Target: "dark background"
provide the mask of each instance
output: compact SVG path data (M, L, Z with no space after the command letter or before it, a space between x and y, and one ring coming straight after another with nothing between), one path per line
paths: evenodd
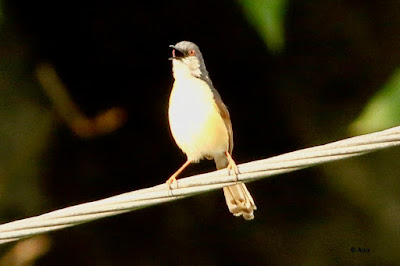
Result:
M400 1L288 1L285 19L285 47L277 54L270 51L254 28L247 20L240 4L234 1L141 1L121 2L99 1L42 1L3 0L0 52L2 96L0 115L3 125L0 129L4 143L0 158L1 178L0 219L6 222L44 213L52 210L162 183L185 161L185 157L176 146L169 132L167 117L167 103L172 82L169 45L182 40L189 40L198 44L202 51L213 82L230 110L234 131L234 157L238 163L264 158L306 147L330 142L351 136L349 126L360 114L368 101L383 85L400 63ZM36 265L251 265L394 264L400 263L398 248L400 242L399 149L393 149L258 181L248 185L258 207L254 221L247 222L228 213L221 190L105 219L48 234L49 250L36 261ZM35 68L44 61L53 65L75 102L88 117L92 117L116 105L126 111L128 121L110 134L81 139L70 130L59 116L35 77ZM204 161L190 167L184 174L189 175L214 170L213 162ZM1 246L2 257L13 250L14 243ZM369 253L351 252L352 247L370 249Z

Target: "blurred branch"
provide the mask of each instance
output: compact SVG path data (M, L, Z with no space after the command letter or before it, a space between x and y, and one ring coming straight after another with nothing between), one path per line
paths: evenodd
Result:
M24 266L35 265L35 261L49 251L51 244L48 236L37 236L32 238L24 240L18 243L9 250L0 260L0 266Z
M70 207L33 217L0 225L0 243L4 243L35 235L76 225L98 219L135 210L157 204L187 197L204 192L219 189L225 186L237 183L236 177L228 174L226 170L218 170L210 173L192 176L178 180L173 189L169 190L166 184L156 186L127 193L93 202L86 203ZM247 182L271 176L289 172L324 163L360 155L370 152L400 145L400 126L386 130L351 138L323 145L296 151L270 158L239 165L240 173L237 180Z
M41 64L37 66L36 73L38 79L47 95L61 117L76 135L82 138L87 138L107 134L114 131L122 126L126 120L126 112L121 108L115 107L97 115L95 118L87 118L74 102L70 96L67 89L59 78L53 66L49 64Z

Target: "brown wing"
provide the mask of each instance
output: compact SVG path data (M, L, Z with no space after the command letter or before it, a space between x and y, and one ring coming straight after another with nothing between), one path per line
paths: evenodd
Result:
M228 132L229 140L229 153L232 154L233 146L233 135L232 124L230 119L230 115L228 110L226 106L223 102L218 92L215 88L212 88L215 102L220 114L223 119Z

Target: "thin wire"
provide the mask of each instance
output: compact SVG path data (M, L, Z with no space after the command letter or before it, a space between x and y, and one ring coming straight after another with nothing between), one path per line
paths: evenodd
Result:
M102 218L120 214L158 204L191 196L204 192L218 189L236 183L236 176L230 175L225 169L180 179L173 186L171 190L164 184L134 191L108 198L61 209L37 216L7 223L0 225L0 244L14 241L31 236L65 228ZM386 130L350 138L319 146L304 149L269 158L238 165L240 173L238 179L244 183L271 176L285 173L328 162L360 155L378 150L400 145L400 126Z

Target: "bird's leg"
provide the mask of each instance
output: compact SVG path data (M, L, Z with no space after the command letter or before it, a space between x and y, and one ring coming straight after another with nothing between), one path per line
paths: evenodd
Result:
M232 169L234 173L236 178L236 181L238 181L238 174L240 173L236 164L231 155L227 150L225 153L227 157L228 161L228 167L227 165L228 173L229 175L230 173L230 172Z
M171 184L174 182L176 182L176 179L179 174L191 163L191 160L188 159L172 176L166 181L166 183L171 190Z

